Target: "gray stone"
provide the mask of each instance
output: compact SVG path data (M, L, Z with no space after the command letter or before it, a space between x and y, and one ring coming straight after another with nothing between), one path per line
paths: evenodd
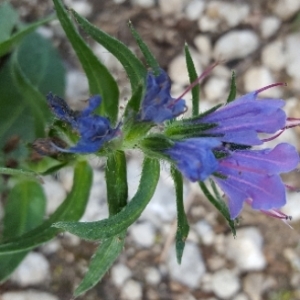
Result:
M35 252L30 252L21 263L18 267L13 273L11 277L12 281L23 287L31 285L36 285L44 283L50 279L50 267L48 262L46 258L42 254Z
M220 23L220 19L214 18L211 17L207 15L203 15L198 21L198 25L199 29L203 32L217 32Z
M229 82L225 78L214 76L215 77L210 77L207 81L204 87L204 92L207 99L213 101L217 100L221 100L224 101L224 94L225 96L228 89L228 86Z
M156 286L161 282L161 276L160 271L153 267L149 267L145 269L145 278L148 284Z
M186 18L192 21L196 20L200 18L205 8L206 3L204 2L206 1L198 0L193 0L186 6L185 10Z
M274 8L273 10L275 14L281 18L282 20L286 20L290 18L298 12L300 8L300 1L298 0L277 0L276 4L273 6Z
M163 0L158 0L159 7L161 11L162 14L170 15L171 14L176 15L180 14L183 10L184 6L187 2L186 0L167 0L169 1Z
M57 297L48 293L39 291L32 290L29 290L25 291L12 291L3 293L0 297L1 300L60 300Z
M260 66L256 67L252 67L246 71L245 75L244 76L244 85L245 89L247 92L251 92L271 84L275 82L275 79L274 79L272 74L269 69L263 66ZM272 97L277 98L281 96L282 94L282 89L278 87L274 87L269 89L268 89L260 93L259 92L259 97Z
M278 71L282 70L285 66L286 61L285 48L285 44L283 40L275 40L275 41L268 44L263 48L261 57L263 65L264 65L274 71Z
M133 280L128 280L124 285L121 290L121 299L126 300L130 299L131 300L141 300L142 298L142 287L141 283L138 282Z
M266 260L263 253L262 249L263 243L263 238L260 232L257 228L253 227L247 227L249 228L238 229L236 238L233 238L230 233L226 238L225 254L227 258L233 260L238 268L242 271L248 271L263 270L266 265Z
M287 202L285 206L281 209L285 214L292 217L292 220L288 222L294 223L292 222L297 222L300 220L300 216L299 197L299 193L294 192L291 192L287 193ZM295 138L297 139L296 135Z
M86 1L72 1L71 8L75 10L76 12L82 16L87 17L92 13L93 9L93 8L90 2Z
M222 59L229 60L243 58L247 56L257 50L259 46L259 41L258 37L254 31L248 30L232 30L219 38L216 43L213 54L215 59Z
M132 275L132 273L130 269L126 266L123 264L119 264L121 263L117 264L112 267L110 272L112 281L116 287L121 287L124 285L125 281L129 279Z
M200 58L201 62L203 65L207 65L210 61L210 60L212 53L212 47L210 38L206 35L204 35L200 34L195 37L194 42L195 45L200 54Z
M249 300L248 296L246 294L242 293L241 293L237 295L231 300Z
M135 5L145 8L149 8L154 6L155 4L155 0L131 0L131 2L134 6Z
M267 16L269 17L264 17L260 25L261 36L266 39L272 36L277 32L280 27L281 23L280 19L274 16Z
M201 240L204 245L212 245L213 241L214 241L215 235L213 230L211 226L204 220L202 220L198 222L193 226L199 236Z
M287 36L285 44L286 50L286 70L289 76L298 79L300 78L300 71L299 73L300 67L300 57L299 53L300 45L300 33L294 33L296 34L291 34Z
M170 252L168 259L168 268L171 278L191 288L197 288L203 275L205 274L205 265L200 251L197 245L193 243L186 242L185 248L183 254L181 265L177 263L175 247L171 247Z
M238 277L231 271L227 269L224 269L217 272L212 275L212 289L213 291L216 295L217 296L222 299L232 299L232 298L237 292L240 288L240 282Z
M147 247L147 248L151 247L154 243L155 239L155 230L153 226L150 222L141 222L143 223L134 224L130 229L130 234L136 244L142 247Z

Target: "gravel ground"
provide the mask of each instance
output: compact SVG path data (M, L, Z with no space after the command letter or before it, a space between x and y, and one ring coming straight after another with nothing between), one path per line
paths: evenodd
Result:
M288 193L288 203L284 210L289 215L293 216L292 222L293 230L281 222L246 208L242 214L235 240L223 220L201 193L196 185L185 182L186 208L191 227L181 266L177 266L173 241L176 212L172 183L167 166L163 164L161 178L154 197L137 223L130 227L124 251L111 270L97 286L79 299L94 300L157 300L204 300L227 299L238 300L281 299L285 300L300 299L300 246L299 242L300 216L299 193ZM173 82L173 96L179 95L188 83L183 53L184 41L189 44L199 73L215 60L223 59L225 63L215 68L202 85L201 109L205 110L226 98L232 68L237 72L238 93L242 94L278 81L287 82L288 87L269 89L262 96L281 97L287 100L286 111L291 116L300 118L300 0L249 1L159 0L113 0L96 1L69 0L65 2L105 31L117 37L136 51L136 46L125 23L130 19L153 51L163 68L167 69ZM0 300L44 300L71 299L72 292L84 274L96 245L81 241L76 237L65 233L28 255L9 281L0 286ZM67 81L67 100L75 109L81 106L80 100L88 96L87 82L75 56L64 36L58 23L54 21L50 26L42 27L39 31L53 40L60 51L68 70ZM86 213L81 220L88 221L98 220L107 216L103 162L96 158L90 158L94 171L94 183ZM44 188L49 201L47 209L48 215L61 203L72 184L72 169L65 169L55 176L45 177ZM12 4L18 9L24 21L32 21L51 12L53 3L49 0L21 1L11 0ZM115 59L101 47L88 40L98 56L106 63L120 83L122 100L130 96L130 89L124 72ZM130 195L136 190L140 174L141 155L132 151L128 156L128 172ZM290 142L300 148L298 128L284 133L279 140ZM300 189L299 172L284 176L285 182Z

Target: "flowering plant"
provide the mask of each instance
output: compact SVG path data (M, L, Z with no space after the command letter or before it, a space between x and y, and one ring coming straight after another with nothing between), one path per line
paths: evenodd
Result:
M299 161L298 153L292 145L285 143L278 144L274 149L252 149L257 145L263 145L266 140L260 137L259 133L276 134L270 138L276 139L279 132L289 127L298 125L297 121L288 118L282 109L285 101L278 99L259 99L260 89L236 99L235 79L233 75L228 99L224 105L219 105L199 115L199 93L198 84L211 68L198 78L187 45L185 49L186 60L191 82L190 87L177 99L170 95L171 83L167 73L160 66L131 24L130 28L149 66L149 71L141 62L124 44L95 27L73 10L67 11L60 0L53 0L58 18L82 65L88 79L91 96L85 109L80 112L73 111L58 93L47 92L46 101L48 105L46 117L41 116L44 131L31 143L31 147L39 157L39 164L27 161L23 166L27 170L2 168L2 173L32 176L52 173L67 165L75 165L73 188L61 206L46 220L37 227L28 229L26 233L4 241L0 246L0 258L10 259L16 255L20 258L29 250L49 240L62 231L67 231L87 240L101 242L92 259L85 277L74 293L76 297L94 286L102 277L122 251L128 227L137 220L152 197L159 178L159 161L164 160L171 164L171 174L174 181L178 214L176 241L177 258L180 263L189 229L188 221L183 208L183 178L198 183L208 199L224 217L235 235L235 220L241 212L244 203L248 203L252 208L283 219L288 218L278 210L286 203L285 187L279 174L295 169ZM86 153L106 158L107 203L109 210L109 218L94 222L78 222L86 207L92 180L92 173L87 161ZM69 15L73 16L80 27L96 41L100 43L118 59L126 71L131 84L132 95L122 117L118 118L119 90L114 78L93 53L74 27ZM128 199L125 152L130 149L140 149L145 156L138 190L132 199ZM190 119L181 117L187 109L184 97L190 89L193 96L193 115ZM207 178L211 181L212 191L206 185ZM216 183L224 193L224 197L220 196ZM55 119L49 122L49 111ZM50 122L46 136L44 130Z

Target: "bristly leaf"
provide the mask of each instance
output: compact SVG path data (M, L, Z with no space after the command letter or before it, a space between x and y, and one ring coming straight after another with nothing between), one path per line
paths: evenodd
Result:
M186 214L185 213L184 205L183 200L183 182L181 173L173 166L171 168L171 174L174 181L175 189L176 193L177 215L177 221L176 244L176 253L177 261L180 265L185 245L185 242L189 232L189 226Z
M13 8L11 4L6 1L4 1L0 6L0 43L10 38L14 28L17 24L18 18L18 14Z
M154 56L149 49L133 26L130 20L128 23L128 24L133 36L135 39L140 49L143 54L148 65L148 66L152 68L154 75L159 75L160 71L160 67L158 62Z
M124 151L117 151L110 154L107 159L106 172L107 199L108 203L109 212L110 216L114 215L121 211L125 207L127 203L128 193L127 179L126 164L126 159Z
M90 92L92 94L99 94L103 99L103 105L99 106L99 113L103 114L109 117L112 123L115 124L118 116L118 110L119 92L117 84L113 77L104 65L99 60L76 30L61 0L53 0L56 10L58 18L66 34L80 61L88 79Z
M153 196L159 177L160 170L159 163L156 159L145 158L141 177L138 189L136 193L132 199L122 211L115 215L103 220L94 222L58 222L52 225L55 227L60 228L87 240L98 240L110 238L124 231L137 220Z
M26 180L15 185L9 194L5 207L5 213L3 221L3 238L4 240L9 238L18 237L22 234L31 230L42 223L45 212L46 204L46 198L42 188L38 183ZM28 253L26 250L22 252L0 256L0 282L4 282L15 269Z
M37 180L41 182L42 182L42 179L39 174L36 173L31 171L19 169L14 169L10 168L0 167L0 174L10 175L14 176L18 176L23 177L29 179Z
M72 221L79 220L83 214L88 200L92 181L92 170L86 161L82 161L77 163L75 170L72 190L64 201L52 215L38 227L17 238L10 240L8 240L4 243L0 245L0 255L21 252L25 250L31 249L55 237L59 230L50 226L55 222L62 221Z
M204 194L207 198L222 215L227 221L232 232L235 237L236 235L236 233L235 224L233 220L231 220L229 211L227 206L225 202L221 198L214 185L212 185L214 190L216 194L216 198L212 195L206 186L204 182L199 182L199 184Z
M235 101L236 95L236 84L235 79L236 77L235 72L233 69L231 79L230 92L229 94L226 102L229 103L233 101L234 99Z
M195 66L193 62L192 57L190 53L189 48L187 44L185 44L185 54L187 67L190 81L190 83L194 82L197 79L198 75L197 75ZM200 87L198 83L197 85L193 87L191 91L192 95L192 114L193 116L197 116L199 112L199 103Z
M74 295L76 297L82 294L96 285L103 277L123 250L126 234L126 232L121 232L120 234L108 239L103 241L98 247L97 251L93 256L91 261L87 272L84 278L80 284L75 290Z
M131 84L132 94L134 93L140 83L144 84L145 79L147 74L147 70L141 62L132 52L127 46L115 38L110 36L96 27L90 23L84 18L75 12L76 11L71 10L71 12L74 16L75 19L85 32L90 35L93 39L104 47L118 59L123 66L129 78Z

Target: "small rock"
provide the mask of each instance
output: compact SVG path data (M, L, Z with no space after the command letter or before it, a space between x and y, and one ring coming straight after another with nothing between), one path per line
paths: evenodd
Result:
M253 67L247 70L244 76L244 86L246 91L248 92L252 92L266 86L274 83L275 81L269 69L263 66L259 66L261 67ZM272 97L277 98L281 96L282 94L282 90L278 87L274 87L269 89L268 89L260 93L259 92L259 97Z
M295 192L289 192L291 193L287 193L287 202L285 206L281 209L285 214L292 217L291 222L298 222L300 219L300 215L299 198L299 194Z
M240 289L240 285L239 278L231 271L227 269L224 269L217 272L212 275L212 289L215 294L222 299L232 299L232 298L236 292Z
M59 171L59 179L63 186L66 191L69 192L71 191L73 184L74 168L70 167L65 167Z
M286 70L289 76L298 79L300 78L300 71L299 73L300 67L300 57L299 53L300 45L300 33L294 33L296 34L291 34L287 36L285 45L286 49ZM299 3L300 5L300 0Z
M176 57L170 62L169 69L169 75L172 81L176 83L185 86L183 85L188 85L190 82L187 69L185 56L184 55L180 55ZM190 49L191 54L193 61L194 62L197 74L201 74L202 70L201 71L199 60L194 50Z
M198 234L201 240L204 245L212 245L212 244L214 240L215 236L214 232L212 228L207 222L208 221L203 220L198 222L193 226L196 231Z
M281 23L280 19L274 16L268 16L263 19L260 25L261 36L265 39L266 39L272 36L277 32L280 27Z
M53 254L58 251L61 247L60 241L56 238L44 244L41 248L43 253L47 255Z
M112 281L116 287L122 287L126 280L130 278L132 275L132 273L130 269L126 266L122 264L117 264L112 267L110 272Z
M201 279L201 290L202 290L207 293L213 292L212 291L212 274L208 273L205 273Z
M231 300L249 300L249 298L243 293L241 293L237 295Z
M205 265L200 251L197 245L193 243L186 242L181 263L181 266L177 263L175 247L170 248L170 254L168 258L168 267L170 275L173 279L191 288L197 288L203 275L205 274Z
M212 15L214 15L216 18L223 19L227 24L230 28L234 27L238 25L244 20L246 19L249 14L250 10L250 6L245 3L233 3L222 1L210 1L207 8L207 14Z
M220 59L229 60L243 58L247 56L257 50L259 46L259 40L257 34L250 30L233 30L220 37L216 43L214 50L213 55L216 60Z
M42 254L35 252L30 252L21 263L18 267L13 273L11 279L14 282L23 287L31 285L36 285L44 283L50 278L50 267L48 262L46 258Z
M157 286L161 281L161 276L160 271L153 267L147 267L149 268L145 269L145 278L148 284Z
M155 4L155 0L131 0L132 4L135 5L145 8L149 8L154 6Z
M115 70L119 71L123 70L122 64L119 61L115 56L111 54L108 50L98 43L94 43L96 44L93 47L93 52L100 60L100 61L104 63L106 67L110 70Z
M294 270L298 271L299 273L300 269L300 257L296 252L295 250L290 248L286 248L283 253L284 253L285 258L289 261Z
M142 287L140 283L136 281L132 280L128 280L124 285L122 288L121 293L121 299L126 300L130 299L131 300L141 300L142 298Z
M300 8L300 1L298 0L278 0L276 4L273 6L274 8L273 12L283 20L286 20L290 18L298 12Z
M187 19L191 20L192 21L199 19L203 12L205 8L206 3L204 1L200 0L192 0L187 6L185 9L185 11Z
M230 233L226 238L227 240L227 244L225 248L225 254L227 258L233 260L241 271L246 271L263 270L266 265L266 260L263 253L262 248L263 242L263 238L261 234L257 228L251 227L240 229L237 230L237 237L234 239Z
M15 291L7 292L3 293L0 297L1 300L60 300L57 297L48 293L39 291L32 290L28 290L26 291Z
M184 6L187 1L185 0L167 0L169 1L163 0L159 0L158 3L162 14L169 15L171 14L176 15L180 14L183 10Z
M215 100L219 100L222 99L223 101L226 96L227 98L228 88L228 80L224 79L226 78L217 77L213 76L215 77L210 77L207 81L204 87L204 92L208 100L214 101Z
M176 300L197 300L194 296L189 293L185 293L181 295L178 295L176 298Z
M207 65L209 63L212 53L212 47L210 38L206 35L197 35L194 40L194 43L198 50L200 54L200 58L201 62L203 65Z
M278 71L282 70L285 66L286 61L285 52L285 46L283 40L274 40L276 41L270 43L263 48L262 52L262 56L261 56L263 64L264 65L274 71Z
M215 255L213 255L209 257L207 261L207 264L210 270L215 271L219 270L220 269L225 267L226 265L226 260L222 257Z
M220 23L220 20L216 18L211 18L210 16L206 15L205 15L201 17L198 22L198 28L203 32L216 32L218 31L218 27Z
M42 186L44 190L47 200L47 204L46 211L47 215L48 215L52 214L65 199L67 194L62 185L57 181L53 179L49 176L48 176L44 178L44 183Z
M90 16L93 10L92 4L87 1L72 1L71 7L80 15L84 17L86 17Z
M249 296L251 300L260 300L262 299L262 295L265 291L269 290L277 284L275 279L271 277L267 277L262 274L251 273L246 276L243 283L243 291L247 293Z
M134 224L130 229L130 233L135 243L142 247L147 247L147 248L151 247L154 243L155 239L155 230L152 224L148 222L144 222L142 223Z
M123 3L127 0L113 0L114 3L119 4Z

